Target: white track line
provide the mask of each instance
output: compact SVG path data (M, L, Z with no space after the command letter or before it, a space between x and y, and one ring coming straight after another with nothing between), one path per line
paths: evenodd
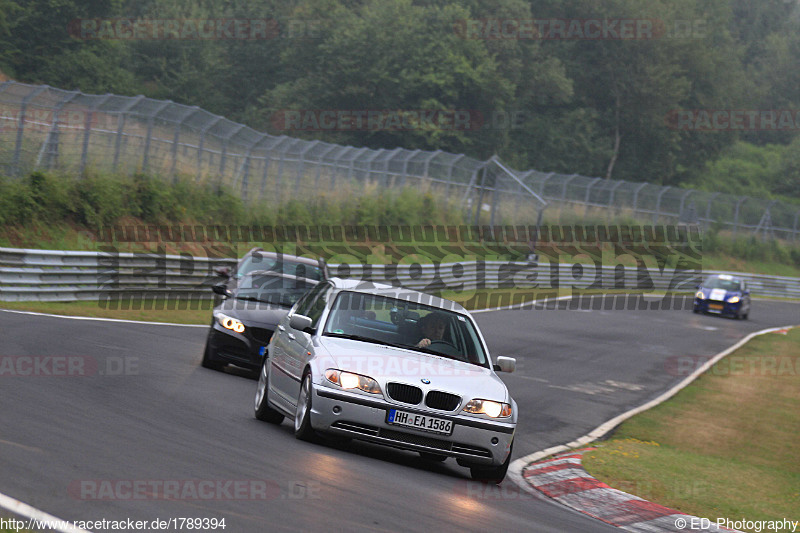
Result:
M727 349L719 353L678 384L656 398L638 407L624 413L602 424L588 434L569 443L548 448L528 455L516 460L509 466L508 475L518 486L529 492L536 492L524 479L522 475L523 468L529 464L551 455L584 446L604 436L624 421L633 416L658 405L669 399L691 383L714 364L732 352L736 350L748 342L754 337L784 329L792 329L800 325L792 325L780 327L770 328L751 333Z
M47 530L58 531L62 533L90 533L89 531L74 526L66 521L46 513L20 501L0 493L0 506L18 516L22 516L29 519L25 527L33 526L32 521L36 521L40 522L39 527ZM46 524L40 524L45 521L48 527L42 527ZM57 526L60 521L61 527Z
M60 315L16 310L0 309L0 312L4 312L57 318L71 319L76 320L99 321L103 321L120 323L141 324L150 325L171 326L205 328L209 325L187 324L171 323L163 322L141 321L108 318L96 317L89 317L66 315Z

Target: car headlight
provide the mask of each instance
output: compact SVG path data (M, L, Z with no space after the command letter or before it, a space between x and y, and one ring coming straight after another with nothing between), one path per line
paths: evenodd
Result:
M224 328L231 330L238 333L242 333L245 331L245 327L243 323L239 320L219 312L214 314L219 324Z
M490 400L476 399L472 399L467 403L463 409L464 412L475 414L485 414L493 418L506 418L512 416L512 410L511 405Z
M376 380L370 377L362 375L334 369L329 369L324 372L325 377L328 381L337 385L344 389L358 389L371 394L382 394L380 387Z
M697 291L695 295L695 298L702 300L706 298L705 297L702 291Z
M733 296L727 299L728 303L738 303L740 300L741 299L737 296Z

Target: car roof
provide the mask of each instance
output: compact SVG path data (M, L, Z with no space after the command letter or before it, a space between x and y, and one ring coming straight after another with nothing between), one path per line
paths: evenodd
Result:
M744 281L740 278L729 274L714 274L709 277L710 278L717 278L722 280L731 281L737 281L739 282Z
M469 312L462 306L456 302L404 287L395 287L391 285L369 281L354 279L331 278L327 281L332 283L335 289L352 291L383 296L440 308L459 313L469 315Z
M292 262L306 264L311 266L320 267L320 264L318 260L308 258L289 254L265 251L261 248L252 248L243 258L257 252L264 257L279 259Z

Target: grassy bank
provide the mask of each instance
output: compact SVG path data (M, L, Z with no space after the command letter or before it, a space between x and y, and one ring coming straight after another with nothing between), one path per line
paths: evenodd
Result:
M686 513L715 520L719 518L758 520L800 519L800 450L795 443L800 426L800 329L793 329L787 335L771 334L758 337L718 363L668 402L624 422L600 448L584 456L584 466L595 477L611 486Z
M307 226L347 227L430 226L457 226L467 224L470 218L457 201L431 189L424 191L408 187L390 191L367 185L356 189L353 184L342 184L341 190L320 192L312 198L295 198L273 205L261 202L247 203L217 184L196 183L190 179L165 180L141 174L128 177L89 175L80 179L36 172L20 180L0 179L0 246L7 247L64 250L101 250L110 247L123 252L158 252L238 257L255 245L275 246L293 254L295 242L264 241L250 234L242 241L227 241L209 236L208 228ZM304 244L306 251L330 259L343 255L372 263L396 262L411 259L416 252L420 262L457 257L508 260L523 260L530 251L528 242L494 243L485 241L454 243L434 236L429 242L391 244L374 235L354 246ZM800 278L800 245L731 235L716 229L705 233L700 251L702 269L750 272ZM546 219L545 223L590 226L640 225L636 220L623 214L611 222L597 214ZM549 260L547 251L560 262L591 262L585 250L567 243L538 250L542 260ZM158 228L202 228L200 238L155 240L142 237L141 229ZM631 254L607 244L602 249L602 264L636 264ZM133 228L141 231L121 238L119 234L107 229ZM668 267L674 266L679 254L672 250L665 258ZM654 262L656 250L645 251Z

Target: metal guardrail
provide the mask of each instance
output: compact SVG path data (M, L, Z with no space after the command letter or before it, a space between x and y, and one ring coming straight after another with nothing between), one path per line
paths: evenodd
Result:
M152 300L180 301L212 299L211 286L221 280L214 272L215 267L236 265L236 259L218 259L180 255L55 251L0 248L0 301L73 301ZM384 283L424 291L450 291L453 295L466 297L476 289L551 289L566 288L608 290L629 290L643 293L658 291L692 292L704 275L722 272L711 271L640 269L618 266L614 267L503 261L476 261L472 262L397 265L328 264L332 276ZM754 296L800 298L800 278L736 273L748 282Z

